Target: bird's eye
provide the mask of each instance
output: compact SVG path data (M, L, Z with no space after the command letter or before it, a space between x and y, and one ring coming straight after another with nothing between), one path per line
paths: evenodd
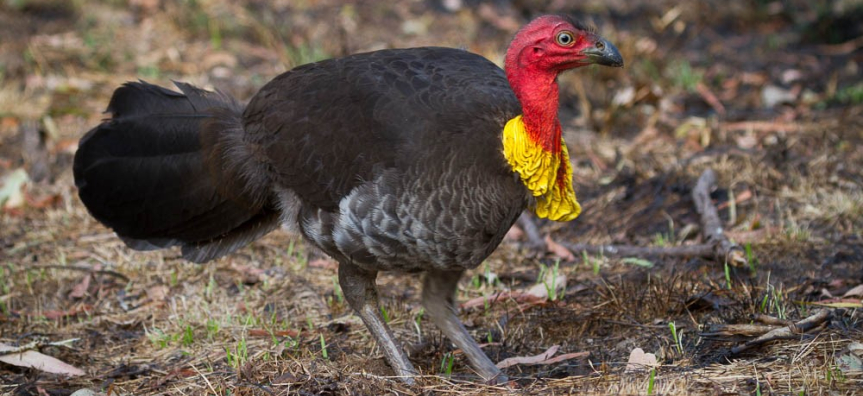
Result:
M556 37L556 41L559 45L564 46L569 46L573 45L575 41L573 32L568 31L564 31L559 33L558 33Z

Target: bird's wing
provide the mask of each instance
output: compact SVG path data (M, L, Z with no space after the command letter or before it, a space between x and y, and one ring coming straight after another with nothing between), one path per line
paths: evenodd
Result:
M416 48L373 52L301 66L278 77L264 87L251 101L244 114L245 140L256 154L255 158L263 162L272 181L295 192L304 202L323 209L335 209L341 199L357 186L388 168L406 169L420 161L428 162L430 154L443 150L461 150L466 145L494 147L484 149L497 150L504 122L520 112L520 107L501 69L483 57L462 50L442 48Z

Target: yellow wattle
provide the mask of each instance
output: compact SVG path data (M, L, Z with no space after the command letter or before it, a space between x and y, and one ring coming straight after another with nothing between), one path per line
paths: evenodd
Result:
M581 209L572 186L572 171L566 146L561 137L561 152L557 154L545 150L540 143L533 140L529 134L520 115L508 121L504 128L503 137L504 156L510 165L513 171L517 172L525 186L530 190L535 198L535 206L530 208L539 217L557 221L569 221L574 219L580 214ZM564 167L563 172L559 172L560 165ZM558 183L558 176L563 179Z

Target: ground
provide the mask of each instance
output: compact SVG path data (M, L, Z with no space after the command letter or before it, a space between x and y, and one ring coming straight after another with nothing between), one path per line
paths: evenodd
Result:
M863 395L863 377L851 351L863 337L860 285L863 281L863 71L863 4L859 1L622 1L466 0L381 2L218 0L5 0L0 5L0 199L0 344L12 346L69 340L68 346L44 346L39 350L84 371L82 376L68 376L0 363L0 395L67 395L84 388L105 394L580 394ZM587 21L619 48L627 64L623 69L590 67L560 76L563 125L573 161L575 186L585 213L572 223L538 222L542 235L562 244L651 246L662 249L703 243L703 232L690 194L700 173L711 167L719 176L712 196L728 237L746 248L747 266L732 266L714 257L619 256L537 249L516 233L459 285L459 301L480 301L460 309L460 316L494 361L536 355L558 345L560 354L585 352L590 354L553 363L511 366L504 371L514 380L505 386L483 386L457 350L428 321L418 303L418 275L388 274L379 277L384 312L423 376L413 388L397 382L361 322L344 303L336 282L336 267L294 235L279 230L233 255L203 266L184 262L177 251L134 252L89 216L77 198L70 168L78 138L100 121L112 90L125 81L140 79L168 86L175 80L218 89L245 100L269 79L298 64L367 50L428 45L462 47L500 63L508 41L520 25L540 13L568 13ZM755 314L796 322L822 309L829 310L830 318L811 331L735 353L732 349L755 336L733 335L726 326L756 324ZM522 294L554 272L566 279L565 289L542 301L482 300L504 290ZM653 369L627 370L627 362L635 347L658 356Z

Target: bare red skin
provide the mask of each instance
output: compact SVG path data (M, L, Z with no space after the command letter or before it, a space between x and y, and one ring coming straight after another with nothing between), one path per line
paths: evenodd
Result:
M523 111L523 121L529 136L547 151L558 155L561 151L561 137L562 129L558 118L559 92L557 77L560 72L588 65L587 57L581 53L586 48L595 45L596 35L573 25L569 20L558 16L550 15L535 19L518 32L509 47L505 61L505 70L511 87L521 103ZM558 186L563 189L566 184L566 172L569 164L561 161L556 179ZM557 35L564 31L572 32L574 41L569 45L561 45L556 40Z
M535 19L518 32L509 47L505 61L505 70L511 87L522 105L524 123L529 135L546 150L556 154L560 153L561 135L561 126L558 118L559 90L556 77L562 71L588 65L587 57L581 53L586 48L594 45L596 35L575 26L564 17L550 15ZM557 35L564 31L572 32L574 41L569 45L560 45L556 40Z

